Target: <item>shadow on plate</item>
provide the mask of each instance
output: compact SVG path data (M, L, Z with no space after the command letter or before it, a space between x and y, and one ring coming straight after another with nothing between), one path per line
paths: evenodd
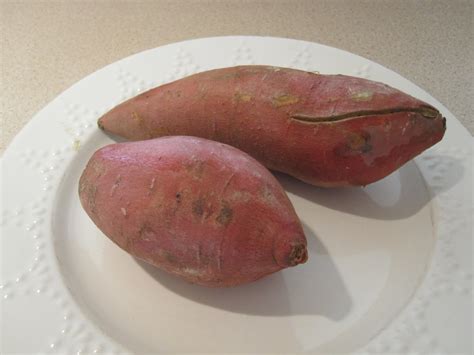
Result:
M106 136L110 139L114 141L116 142L114 143L120 143L129 142L131 141L123 137L121 137L110 132L102 130L103 129L98 128L99 132L100 132Z
M265 316L318 315L337 321L345 318L351 310L352 304L351 298L338 270L325 247L313 232L305 226L305 233L307 237L310 256L308 263L273 274L252 283L230 288L209 288L188 283L140 260L135 259L144 270L159 283L174 293L198 303L236 313Z
M426 183L414 161L408 163L389 176L377 182L364 187L330 188L319 188L305 183L285 174L279 173L274 173L279 181L287 191L302 198L331 209L346 213L373 219L394 220L406 218L415 214L431 201L431 196L427 189ZM431 194L440 193L450 189L462 178L464 171L463 167L458 160L448 156L437 156L440 165L449 166L449 170L444 170L440 180L439 187L435 192L431 190Z

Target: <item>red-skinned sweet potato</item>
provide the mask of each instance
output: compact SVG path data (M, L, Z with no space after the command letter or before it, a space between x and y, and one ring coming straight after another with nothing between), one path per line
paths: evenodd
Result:
M445 120L437 110L428 104L383 84L363 79L340 75L323 75L291 69L263 66L243 66L213 70L193 75L148 91L119 105L99 119L99 128L134 141L169 135L186 135L202 137L230 144L248 153L269 168L286 173L309 183L320 186L336 186L365 185L383 178L420 153L440 140L445 132Z
M265 167L243 152L224 144L193 137L166 137L147 141L113 144L100 149L92 156L80 179L79 192L81 202L85 210L100 230L119 246L134 256L194 283L217 287L232 286L252 281L279 270L305 262L307 258L306 241L301 224L287 196L278 182Z

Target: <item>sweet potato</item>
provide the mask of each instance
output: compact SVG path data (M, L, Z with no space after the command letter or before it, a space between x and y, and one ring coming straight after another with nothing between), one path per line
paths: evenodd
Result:
M306 262L307 256L306 241L301 224L288 198L279 183L267 169L247 154L227 145L199 138L178 136L150 140L109 145L95 152L80 178L79 193L82 206L99 229L120 247L136 257L194 283L217 287L232 286L255 280L284 268Z
M99 119L99 128L134 141L169 135L186 135L202 137L230 144L248 153L269 168L286 173L311 184L328 187L333 186L365 185L383 178L420 153L440 140L445 132L445 120L435 108L402 92L380 83L358 78L340 75L322 75L297 70L265 66L241 66L202 72L148 91L119 105Z

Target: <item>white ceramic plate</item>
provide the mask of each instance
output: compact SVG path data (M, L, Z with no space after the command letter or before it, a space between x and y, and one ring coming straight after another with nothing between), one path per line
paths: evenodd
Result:
M1 284L3 353L296 353L300 352L321 353L351 352L368 353L471 353L472 312L471 167L471 137L446 108L414 84L382 66L347 52L313 43L286 39L255 37L221 37L194 40L165 46L140 53L110 65L85 78L59 96L33 118L7 149L2 159L2 265ZM304 224L309 244L310 259L307 264L278 273L252 284L230 289L209 289L188 284L138 261L115 246L96 228L80 207L77 191L78 178L92 152L113 141L96 127L97 118L116 104L149 88L200 71L237 64L265 64L361 76L389 84L438 107L447 118L447 133L443 141L382 181L364 188L326 190L310 187L287 177L279 176Z

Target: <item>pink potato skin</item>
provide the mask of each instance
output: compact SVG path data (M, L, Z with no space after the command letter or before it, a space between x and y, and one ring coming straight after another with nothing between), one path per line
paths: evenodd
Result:
M314 185L327 187L340 186L365 185L383 178L417 155L440 140L445 133L445 120L437 110L428 104L384 84L359 78L341 75L322 75L298 70L264 66L241 66L202 72L150 90L119 105L100 118L98 124L104 130L131 140L140 140L169 135L191 135L219 141L236 147L248 153L270 169L283 172Z
M99 149L91 158L80 179L79 193L82 206L99 229L120 247L134 256L173 274L200 285L219 287L233 286L252 281L290 266L305 262L307 258L306 241L301 224L287 196L278 182L268 170L250 156L228 145L199 138L175 136L137 142L113 144Z

